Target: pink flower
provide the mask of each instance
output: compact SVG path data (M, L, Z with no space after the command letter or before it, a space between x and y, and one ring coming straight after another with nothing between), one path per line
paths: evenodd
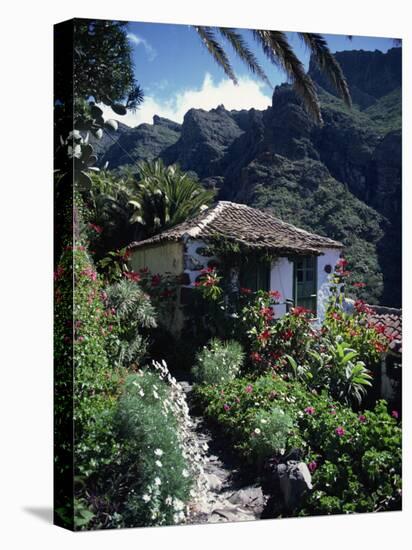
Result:
M330 413L332 415L336 415L336 410L335 408L331 408Z
M305 407L304 412L305 412L310 415L313 415L315 412L315 408L312 406L310 406L306 408Z
M364 423L366 423L366 419L367 420L365 415L361 414L358 418L359 422Z
M318 465L316 461L312 461L308 464L308 468L312 474L316 469L317 469Z
M242 287L241 289L240 287L240 293L243 294L251 294L252 292L253 291L249 288Z
M104 228L96 224L92 223L89 224L89 225L95 232L99 234L102 233L103 229Z
M271 290L273 291L269 291L269 293L270 297L274 299L275 301L279 301L281 297L281 293L280 292L276 290Z
M139 273L132 271L130 272L124 272L123 274L125 278L134 282L138 282L141 280L141 276Z
M249 385L246 386L245 391L247 393L252 393L253 389L253 386L249 384Z
M399 417L399 413L397 412L399 411L393 410L391 414L392 417L396 419L400 418Z
M366 283L362 282L355 282L354 284L353 282L353 287L358 288L362 288L366 287Z
M230 405L226 404L224 404L224 407L223 407L226 412L230 410L231 406L230 408Z
M339 436L343 436L345 434L345 430L342 426L338 426L340 427L336 428L335 433Z
M257 352L252 352L250 355L251 360L255 362L261 362L262 360L262 356Z

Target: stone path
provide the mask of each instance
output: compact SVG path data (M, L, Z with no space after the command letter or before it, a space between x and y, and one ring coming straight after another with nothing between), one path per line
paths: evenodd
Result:
M267 498L263 495L261 487L248 485L242 486L236 478L238 472L223 456L223 451L213 437L210 431L206 426L202 417L192 415L193 428L197 439L200 445L207 444L209 448L208 459L204 469L208 487L205 494L192 508L188 523L196 524L201 523L211 523L241 521L247 521L259 519L266 504ZM192 388L191 384L186 380L178 380L186 394L189 406L190 406L190 395Z

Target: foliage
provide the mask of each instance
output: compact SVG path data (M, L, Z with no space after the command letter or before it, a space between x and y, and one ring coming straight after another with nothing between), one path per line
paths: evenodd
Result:
M144 236L150 236L175 225L199 213L211 204L215 191L205 189L201 184L193 180L176 165L165 166L161 160L150 162L140 162L139 167L139 179L129 202L134 208L134 212L131 217L131 223L137 223Z
M263 410L258 410L254 415L252 422L256 426L252 432L250 442L251 452L259 459L266 459L270 457L275 453L284 454L285 448L289 433L292 428L292 419L283 409L275 407L269 411Z
M236 377L239 372L243 362L244 356L241 345L236 341L229 341L223 342L217 339L212 339L197 355L195 364L192 370L194 380L199 383L212 384L221 384L231 380Z
M147 351L147 338L143 330L157 327L156 313L148 295L142 290L138 284L128 279L125 279L106 288L107 303L108 303L111 313L116 315L118 325L119 345L115 352L115 357L120 363L126 367L133 365L140 365L145 356Z
M316 122L322 123L319 101L314 83L311 78L306 72L303 65L294 52L284 32L263 30L252 30L255 39L270 62L283 69L294 86L295 90L300 97L306 109ZM234 29L194 26L195 29L208 51L229 78L237 85L237 79L224 49L219 42L216 36L216 32L220 33L231 45L238 56L247 66L254 73L268 83L268 78L244 40ZM321 35L312 33L297 33L303 42L310 50L319 67L325 74L347 105L351 106L351 100L348 85L338 62L330 51L326 41Z
M147 370L138 374L129 376L126 381L124 393L119 401L118 416L119 427L123 440L123 450L127 455L131 465L127 470L127 478L126 483L128 490L123 517L126 526L178 524L184 519L191 483L187 461L184 457L182 446L179 440L177 422L170 405L168 388L158 377L156 373Z
M280 454L276 440L286 433L285 453L294 448L301 449L313 475L314 489L296 512L301 515L387 510L399 509L401 504L401 433L396 414L389 415L385 401L378 402L374 410L355 413L348 407L335 402L325 392L319 395L308 391L302 383L283 380L280 376L268 374L255 379L241 377L221 386L196 386L195 391L196 398L203 407L208 418L218 424L227 439L231 441L241 461L254 466L256 476L256 462L261 455L261 449L254 438L261 435L261 424L256 421L275 410L283 410L291 419L291 427L274 427L274 439L272 455Z

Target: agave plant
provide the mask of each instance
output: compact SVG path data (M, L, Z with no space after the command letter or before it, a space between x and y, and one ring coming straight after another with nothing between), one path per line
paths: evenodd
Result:
M128 203L133 206L134 211L130 219L132 223L139 224L146 236L151 236L166 228L171 227L197 214L210 205L214 196L214 191L206 189L199 183L191 178L176 165L165 166L161 160L150 162L143 162L138 165L139 179L136 185L136 192Z
M306 72L303 65L294 52L288 40L286 33L278 31L262 30L251 30L253 36L270 62L283 69L297 93L301 98L306 109L316 122L322 123L322 119L319 101L315 85L311 78ZM195 26L196 31L209 52L228 77L237 85L237 79L229 59L224 48L219 41L218 34L231 45L237 55L253 73L270 85L269 79L241 34L231 28L217 27ZM323 36L313 33L297 33L300 38L310 51L319 65L336 89L338 93L347 105L351 107L351 99L347 82L338 62L330 51L326 41Z

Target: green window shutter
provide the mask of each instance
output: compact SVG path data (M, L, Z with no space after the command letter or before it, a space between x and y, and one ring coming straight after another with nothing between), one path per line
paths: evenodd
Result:
M295 259L294 262L294 299L295 305L304 307L310 310L316 315L317 309L317 256L303 256Z
M255 261L253 258L250 258L241 264L240 271L240 287L250 288L252 291L263 290L268 291L270 288L270 262Z

